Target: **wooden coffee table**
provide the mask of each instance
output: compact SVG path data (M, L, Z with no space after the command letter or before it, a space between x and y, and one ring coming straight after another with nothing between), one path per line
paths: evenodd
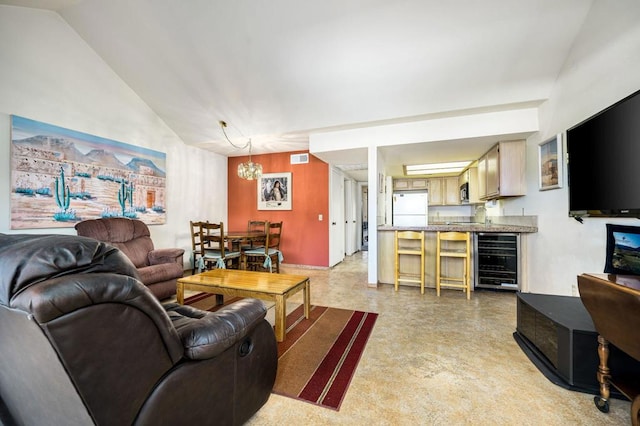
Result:
M283 342L286 332L286 302L287 298L301 290L303 291L304 309L305 319L310 317L310 281L309 277L299 275L279 274L239 270L221 269L214 269L202 273L178 279L176 297L179 304L184 304L184 290L190 290L235 297L250 297L275 301L275 334L277 342ZM217 302L222 304L222 297L218 297Z

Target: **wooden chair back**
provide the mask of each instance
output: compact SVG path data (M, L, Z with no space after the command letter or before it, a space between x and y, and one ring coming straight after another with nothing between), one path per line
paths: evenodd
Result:
M224 222L216 223L212 223L207 222L201 223L200 230L200 237L202 245L202 252L203 256L206 250L216 250L220 251L221 257L225 258L226 240L224 230Z
M197 268L198 257L202 255L202 241L200 237L202 224L209 223L205 221L190 221L190 228L192 248L191 260L192 264L192 274L195 274L196 266Z
M267 238L266 243L265 241L265 246L272 249L280 250L280 245L282 233L283 222L282 221L278 222L267 222L266 230Z
M266 221L249 220L248 223L248 231L265 231L266 233L266 226L268 222Z
M267 228L269 221L253 220L249 220L248 223L248 228L247 228L249 232L257 231L261 231L267 233ZM257 238L252 240L250 246L251 248L255 247L266 246L265 238Z
M200 252L201 248L202 242L200 238L201 225L208 222L204 221L190 221L190 228L192 248L193 252Z

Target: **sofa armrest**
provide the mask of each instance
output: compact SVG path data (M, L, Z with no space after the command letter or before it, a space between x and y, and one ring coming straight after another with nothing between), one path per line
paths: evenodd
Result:
M173 303L164 305L166 310L174 325L183 344L185 357L194 360L201 360L215 357L244 338L258 323L264 319L267 311L265 306L260 300L247 298L234 303L214 312L203 311L192 307Z
M165 248L161 249L156 249L149 252L148 255L149 264L152 265L167 263L177 263L182 265L183 261L182 257L184 253L184 249L172 248Z

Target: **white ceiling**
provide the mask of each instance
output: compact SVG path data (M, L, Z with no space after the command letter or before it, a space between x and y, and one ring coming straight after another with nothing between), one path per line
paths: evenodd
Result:
M187 0L0 0L0 3L55 10L152 109L187 143L228 156L247 155L225 142L217 121L226 120L230 137L237 143L251 137L255 154L308 149L308 136L315 132L359 128L376 124L418 120L429 115L527 102L539 102L547 98L593 1L579 0L395 0L335 0L313 1L285 0ZM489 138L428 144L432 155L438 149L456 157L478 157L495 141ZM426 148L418 144L400 150L388 149L387 162L417 162ZM360 160L344 159L344 153L332 163L357 165Z

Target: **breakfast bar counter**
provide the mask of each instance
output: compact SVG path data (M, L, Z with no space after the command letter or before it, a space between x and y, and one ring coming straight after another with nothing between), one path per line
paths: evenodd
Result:
M447 232L451 231L472 233L472 239L476 239L479 233L500 233L519 234L523 239L526 234L538 232L537 226L502 224L463 222L448 222L446 223L436 223L425 226L402 226L382 225L378 227L378 283L393 284L394 280L395 259L394 255L395 231L406 230L424 232L425 236L425 255L424 259L425 287L435 288L436 254L436 237L437 231ZM461 271L456 270L462 266L457 262L449 262L445 259L442 264L446 274L461 275ZM403 267L414 273L420 273L420 261L416 258L409 258L404 261L405 263ZM475 281L474 270L475 254L472 247L471 272L472 289ZM522 249L518 256L525 260L525 250L526 244L521 244ZM413 283L400 283L404 286L412 286ZM526 277L522 275L522 281L526 283Z
M509 225L505 224L491 224L469 223L439 223L430 225L410 227L402 226L382 225L378 227L378 231L387 231L406 230L430 232L445 231L468 232L479 233L477 232L490 233L536 233L538 230L536 226Z

